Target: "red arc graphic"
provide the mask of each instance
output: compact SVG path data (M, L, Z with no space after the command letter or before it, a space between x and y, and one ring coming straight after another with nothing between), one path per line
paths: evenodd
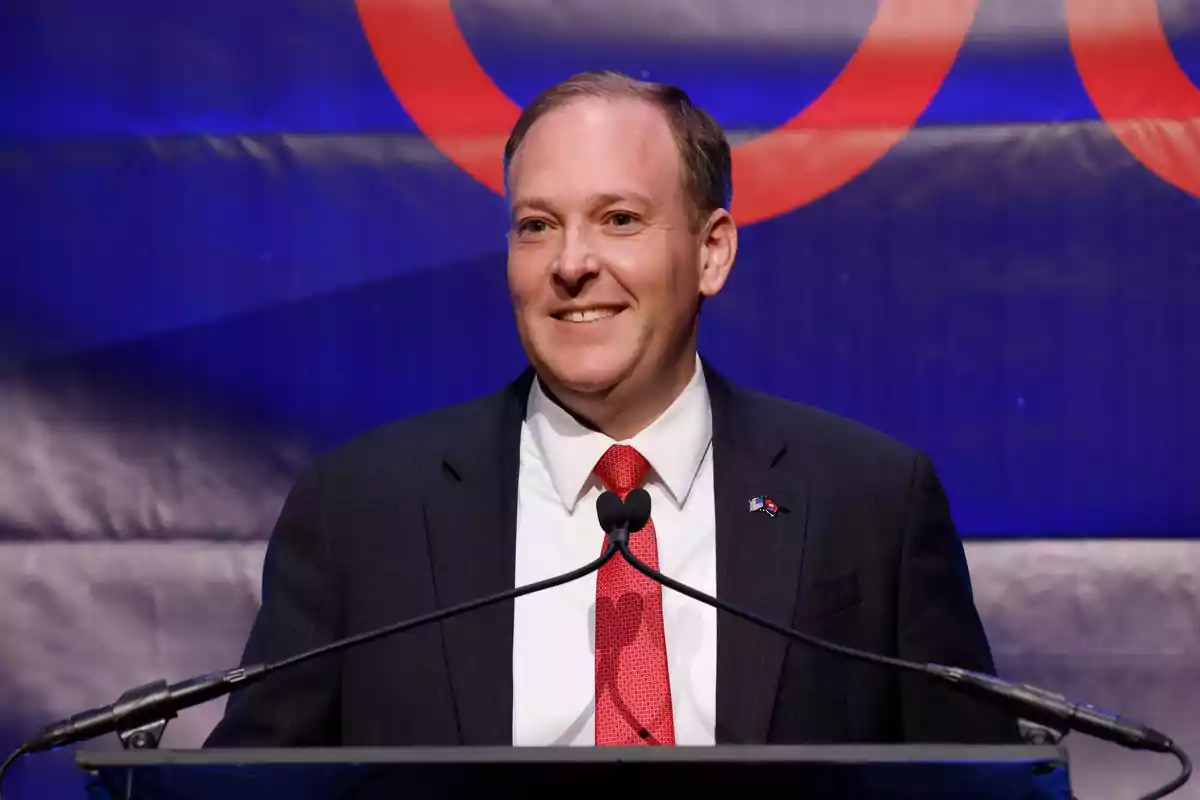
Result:
M1096 109L1116 137L1133 156L1162 179L1200 198L1200 89L1189 80L1171 50L1159 15L1157 0L1066 0L1066 18L1071 49L1081 80Z
M956 59L974 17L977 0L880 0L876 15L863 41L835 80L810 105L777 128L734 147L734 216L742 225L768 219L811 202L843 186L871 166L905 136L934 97ZM503 193L501 155L503 144L521 109L499 89L474 56L457 23L448 0L356 0L359 17L377 62L391 89L417 126L449 160L493 191Z

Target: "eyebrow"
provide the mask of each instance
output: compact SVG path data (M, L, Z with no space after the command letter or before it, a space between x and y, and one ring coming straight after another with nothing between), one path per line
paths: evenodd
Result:
M589 201L590 208L599 208L630 201L646 206L652 205L650 199L646 196L636 192L627 192L623 193L606 193L594 196Z
M652 206L651 200L645 195L635 192L613 193L609 192L591 196L587 204L590 209L596 209L625 202L634 202L646 207ZM514 215L518 210L536 210L551 214L556 213L556 207L549 199L538 197L520 198L512 207Z
M514 214L518 211L524 209L537 210L552 214L555 212L553 204L548 200L541 198L534 197L532 198L523 198L514 203L511 210Z

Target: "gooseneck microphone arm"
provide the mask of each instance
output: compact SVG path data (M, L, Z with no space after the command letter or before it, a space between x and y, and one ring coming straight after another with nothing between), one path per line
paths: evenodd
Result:
M272 663L251 665L195 677L172 685L160 681L129 691L115 703L80 713L49 726L23 745L21 751L26 754L63 746L109 733L126 731L173 718L180 710L220 697L258 682L272 674L333 653L444 620L502 602L569 583L599 569L619 551L610 541L597 559L571 572L460 604L332 642ZM615 527L624 531L625 522L619 519Z
M618 553L617 540L627 541L631 523L634 531L641 530L649 516L648 510L639 523L632 523L625 507L619 498L609 493L609 498L598 509L601 524L610 536L600 557L575 570L537 582L463 603L332 642L271 663L249 665L198 676L170 685L160 680L129 690L112 704L82 712L48 726L13 752L0 766L0 790L6 772L19 757L116 732L127 747L152 748L157 746L163 727L182 710L250 686L276 673L320 657L574 581L598 570Z
M1025 718L1062 731L1075 729L1131 748L1173 753L1184 766L1179 778L1143 799L1161 798L1186 782L1191 772L1190 760L1164 733L1089 706L1074 703L1038 687L1009 683L985 674L930 663L922 664L858 650L814 637L735 606L672 579L642 563L629 549L629 535L642 529L650 516L650 496L642 489L634 489L623 502L617 495L604 491L596 502L597 515L607 537L603 553L595 560L571 572L358 634L271 663L251 665L195 677L169 686L164 679L131 690L109 705L87 711L50 725L11 754L0 766L0 788L6 771L22 755L59 747L117 731L128 747L156 747L163 726L181 710L253 685L273 674L323 656L529 594L565 584L595 572L619 553L633 568L670 589L800 643L858 660L935 677L960 690L986 698ZM135 734L156 727L156 734L139 738Z
M630 525L609 532L608 540L632 567L655 581L686 596L798 642L854 659L879 664L898 669L929 674L928 666L872 653L829 642L775 622L711 596L658 572L638 559L629 549L629 534L641 529L650 515L650 498L644 489L635 489L625 498L626 513L632 520ZM604 526L604 515L615 516L615 512L607 510L622 501L609 491L598 497L597 509Z
M644 489L634 489L625 498L626 513L633 523L609 534L609 542L633 568L662 585L693 599L801 643L857 660L924 674L940 680L960 691L999 705L1013 714L1062 732L1073 729L1128 748L1173 754L1182 763L1181 775L1169 784L1142 799L1149 800L1164 796L1185 783L1191 775L1191 764L1186 754L1166 735L1142 724L1090 706L1071 702L1062 696L1029 684L1014 684L986 674L938 664L912 662L855 649L818 638L770 620L711 596L662 574L637 558L629 548L629 532L640 530L650 515L650 498ZM605 518L615 516L614 505L623 502L610 492L598 498L597 507L603 527Z

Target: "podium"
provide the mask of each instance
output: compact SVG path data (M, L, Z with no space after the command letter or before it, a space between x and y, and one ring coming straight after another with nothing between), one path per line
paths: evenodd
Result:
M1067 752L1054 746L903 745L762 746L724 745L712 747L556 748L469 747L457 748L342 748L78 751L75 763L86 772L88 800L236 800L264 798L300 800L506 796L596 796L602 792L670 792L658 796L763 796L907 800L911 798L1036 799L1070 800Z

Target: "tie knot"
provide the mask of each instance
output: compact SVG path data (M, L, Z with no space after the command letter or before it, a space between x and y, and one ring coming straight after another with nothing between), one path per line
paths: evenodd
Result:
M610 490L616 492L623 499L630 491L642 485L650 469L650 463L632 446L617 444L610 447L597 463L594 472Z

